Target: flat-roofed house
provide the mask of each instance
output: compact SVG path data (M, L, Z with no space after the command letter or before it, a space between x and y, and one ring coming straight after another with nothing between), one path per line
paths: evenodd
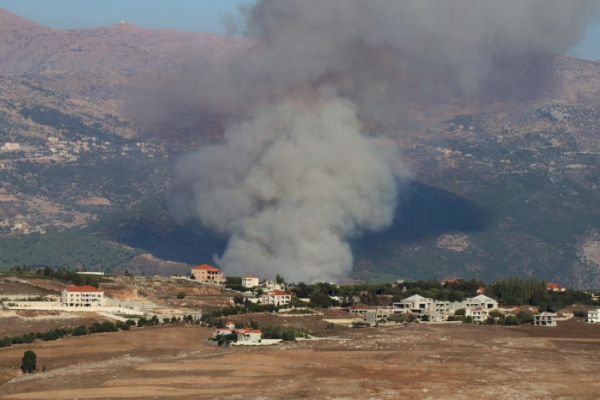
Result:
M595 309L597 310L588 311L587 314L587 322L592 323L600 323L600 309Z
M557 315L556 313L544 312L543 313L536 315L534 315L534 325L539 326L555 326L557 325L556 321Z
M472 298L468 298L464 301L460 302L455 302L456 306L454 307L469 309L474 309L478 308L486 310L498 309L498 301L481 294L480 294Z
M489 311L477 308L475 309L466 309L465 315L467 316L471 316L473 320L473 322L481 322L485 321L488 317L488 312Z
M222 284L225 280L224 276L222 271L214 267L210 266L206 264L204 264L191 269L191 273L195 280L202 282Z
M393 303L393 307L397 310L402 313L410 313L420 315L427 314L436 308L432 305L436 302L430 298L426 298L417 294L415 294L405 299L404 299L397 303Z
M282 305L289 304L291 301L291 294L278 290L273 290L263 294L261 300L263 304L272 304L277 306Z
M247 328L245 329L241 329L237 331L237 342L240 343L259 343L261 339L261 331L259 330L255 330L251 328Z
M91 286L73 286L63 290L61 297L61 305L69 307L98 307L103 306L104 301L104 291Z
M243 286L248 288L255 287L259 285L259 279L250 275L249 275L242 277L242 284Z
M227 328L214 328L213 331L213 338L215 339L219 336L223 336L228 335L234 333L236 333L240 330L233 328L235 329Z

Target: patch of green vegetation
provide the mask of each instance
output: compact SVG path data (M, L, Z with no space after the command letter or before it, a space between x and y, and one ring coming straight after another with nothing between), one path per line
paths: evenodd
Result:
M112 140L117 139L116 135L109 135L101 129L100 125L96 123L89 126L79 117L71 116L53 108L39 105L36 105L30 108L26 107L20 110L19 114L41 125L49 126L58 129L62 130L65 135L71 138L76 138L82 135L92 136L104 139L110 138Z
M128 263L133 257L145 253L141 250L125 248L115 244L104 242L100 239L70 232L58 232L50 231L45 234L34 233L28 236L4 238L0 239L0 269L7 269L16 265L42 266L47 265L55 267L76 268L82 267L87 269L98 268L104 271L110 271L114 268Z

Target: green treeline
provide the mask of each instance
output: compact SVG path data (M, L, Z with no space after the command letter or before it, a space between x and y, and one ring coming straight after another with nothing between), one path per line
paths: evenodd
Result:
M145 253L141 250L124 248L111 243L105 243L100 239L69 232L57 232L51 231L45 234L36 233L26 236L4 238L0 239L0 270L7 269L16 265L43 266L62 267L71 269L76 267L85 269L98 268L103 271L110 272L114 268L128 262L137 255Z

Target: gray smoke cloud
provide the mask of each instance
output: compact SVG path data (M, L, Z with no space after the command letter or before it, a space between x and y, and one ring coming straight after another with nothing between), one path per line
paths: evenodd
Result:
M225 133L224 144L202 148L180 160L171 194L171 210L179 220L198 219L206 226L230 237L227 249L217 262L230 273L247 273L272 278L277 272L295 281L337 280L352 269L352 254L347 239L367 230L380 230L392 224L402 167L392 146L362 135L360 118L396 116L403 102L461 94L476 94L495 78L495 64L513 56L564 51L578 42L584 33L586 24L595 15L596 1L510 0L499 2L467 0L430 0L408 1L386 0L264 0L239 9L245 35L259 37L258 44L234 59L227 68L198 83L195 104L205 110L226 112L236 117Z

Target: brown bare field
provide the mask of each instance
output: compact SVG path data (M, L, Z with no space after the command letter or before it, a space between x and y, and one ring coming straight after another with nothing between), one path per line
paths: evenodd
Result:
M290 342L277 346L221 348L207 345L202 341L212 333L209 328L185 324L135 328L127 332L109 333L15 346L0 350L0 399L137 398L215 399L274 399L278 398L341 399L594 399L600 389L600 326L584 324L580 319L571 319L554 328L528 326L512 327L422 324L360 329L336 328L338 339ZM46 365L47 371L24 376L17 370L23 351L33 349L38 356L38 369Z

